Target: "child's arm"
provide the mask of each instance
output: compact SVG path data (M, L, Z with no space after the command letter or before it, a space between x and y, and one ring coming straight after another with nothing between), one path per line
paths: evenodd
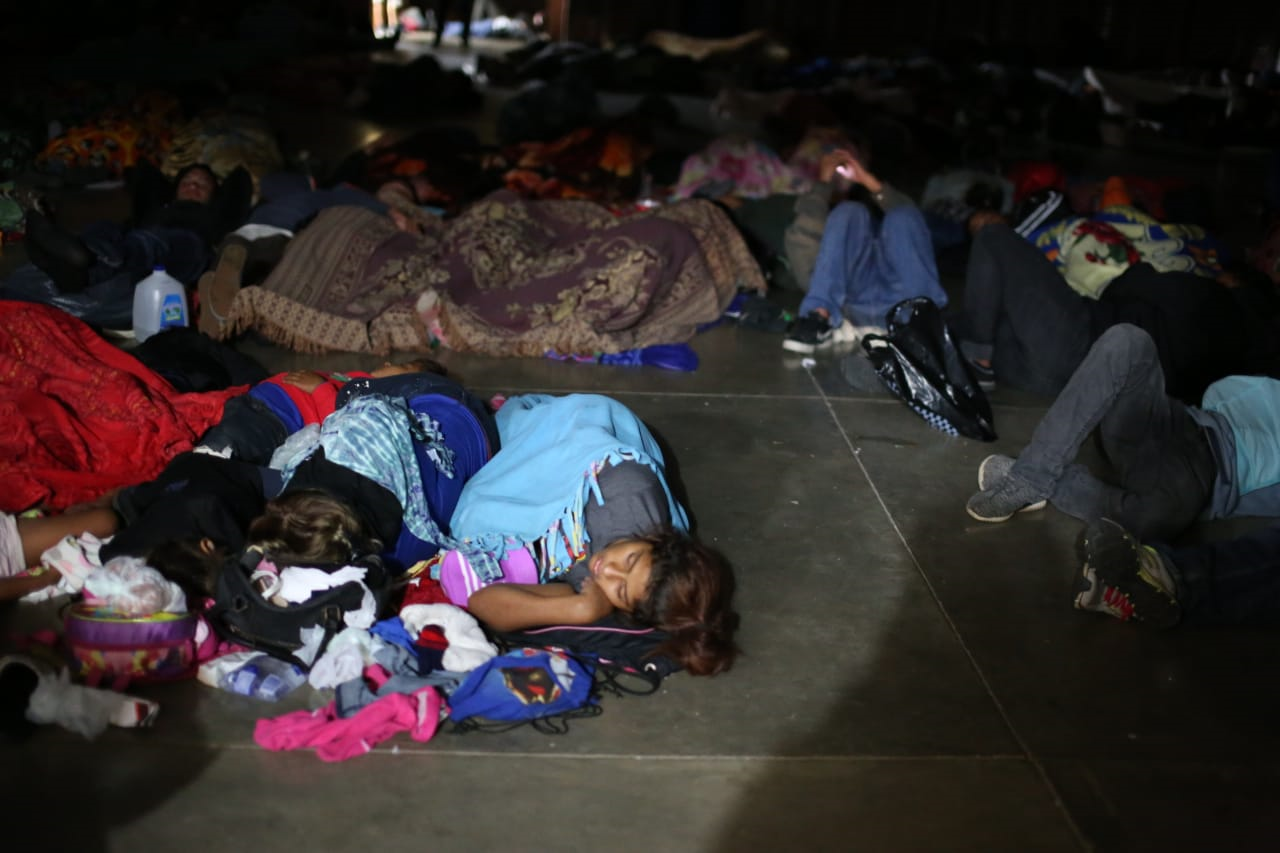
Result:
M10 601L18 599L40 589L56 584L62 575L55 570L47 569L36 573L29 572L5 578L0 578L0 601Z
M509 631L558 624L582 625L594 622L612 612L613 608L603 591L590 579L586 579L580 593L575 593L570 585L565 583L554 583L542 585L501 583L481 588L469 597L467 608L477 619L496 631Z

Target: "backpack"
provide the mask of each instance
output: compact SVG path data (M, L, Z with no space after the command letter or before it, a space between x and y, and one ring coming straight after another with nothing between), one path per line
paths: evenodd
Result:
M570 719L597 716L601 713L591 664L562 651L549 649L519 648L490 659L472 671L449 697L449 716L454 734L480 730L495 732L506 731L528 723L545 735L566 733Z
M625 622L614 613L590 625L557 625L507 632L496 632L494 636L505 648L526 647L561 649L576 657L590 659L595 666L597 681L612 692L645 695L656 691L665 677L679 670L680 666L670 658L654 652L668 639L667 633L656 628L636 627Z
M365 587L374 593L380 610L385 601L389 578L380 557L373 555L360 557L347 564L366 568L365 585L353 581L317 593L305 602L287 606L279 606L264 598L252 584L251 575L265 557L256 548L248 548L242 554L227 561L217 579L214 602L206 612L206 617L215 632L225 640L259 650L309 671L310 666L295 654L302 646L301 631L319 626L325 633L314 658L322 656L330 640L345 627L345 613L359 609L363 603ZM321 569L336 570L342 566L316 566Z

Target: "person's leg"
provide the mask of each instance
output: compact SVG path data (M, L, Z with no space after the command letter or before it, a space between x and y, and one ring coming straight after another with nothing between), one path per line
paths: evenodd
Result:
M990 224L978 231L973 240L966 276L963 311L958 324L962 348L971 359L989 360L999 383L1035 393L1057 395L1090 348L1092 305L1069 288L1051 262L1034 246L1004 224Z
M264 466L268 465L274 452L283 444L290 434L289 429L272 409L256 396L247 393L229 399L225 405L222 417L200 440L199 446L217 455Z
M194 286L212 261L211 252L200 235L188 229L156 227L135 228L125 232L122 245L123 265L135 282L140 281L152 272L156 266L163 266L169 275L188 286Z
M449 0L437 0L435 5L436 29L434 37L433 46L437 48L441 46L443 34L451 8L454 4Z
M1098 429L1101 447L1116 474L1118 488L1108 492L1100 508L1101 514L1118 521L1137 537L1165 539L1182 533L1200 516L1212 495L1217 467L1202 428L1184 404L1165 393L1148 403L1135 396L1122 397L1103 418ZM1163 379L1163 374L1158 365L1152 369ZM1071 498L1064 493L1062 502L1065 506Z
M854 202L842 202L831 211L826 221L808 291L798 310L798 317L789 329L782 347L791 352L808 353L835 343L844 321L844 307L849 294L849 286L859 271L868 265L874 243L875 229L870 213L864 205Z
M1177 597L1187 624L1273 624L1280 620L1280 525L1274 524L1239 537L1180 548L1158 543L1153 546L1174 582Z
M825 224L809 289L798 310L798 314L803 317L816 310L825 311L833 324L839 324L849 293L849 286L853 272L865 263L874 242L875 231L870 212L864 205L856 202L842 202L832 209Z
M46 273L63 292L79 292L90 284L89 272L94 260L92 253L79 238L56 225L38 211L32 210L26 213L26 247L28 258L34 265Z
M901 300L916 297L927 297L941 308L947 306L948 296L941 286L927 225L919 210L912 206L892 208L885 215L863 263L852 271L845 308L857 326L885 327L887 313Z
M1168 432L1175 406L1185 413L1185 407L1166 396L1155 347L1149 335L1133 326L1119 325L1100 337L1036 428L1030 441L1006 476L992 488L973 495L967 507L970 515L982 521L1003 521L1023 507L1047 497L1055 504L1071 507L1071 514L1096 518L1112 507L1089 507L1086 502L1100 493L1092 485L1093 478L1080 468L1071 468L1071 477L1064 477L1085 438L1107 418L1109 431L1116 436L1117 448L1151 440L1153 430Z

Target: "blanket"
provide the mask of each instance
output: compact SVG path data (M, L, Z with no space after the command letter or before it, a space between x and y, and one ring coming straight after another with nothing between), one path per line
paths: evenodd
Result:
M596 476L605 465L630 461L646 465L659 476L674 529L688 530L688 515L674 497L665 478L665 462L659 445L645 424L620 402L600 395L576 394L558 397L536 393L509 397L496 416L503 447L464 487L450 523L454 536L466 543L467 558L478 575L487 580L502 576L493 555L504 554L513 541L525 546L537 543L540 583L561 576L588 552L584 510L587 501L604 502Z
M203 393L177 393L164 379L97 335L86 324L58 308L21 302L0 301L0 421L6 425L0 433L0 511L15 512L38 506L53 511L101 496L111 489L153 479L173 456L190 449L203 432L220 418L226 399L245 390L244 386Z
M261 286L245 288L236 295L224 335L253 329L285 347L307 352L421 350L436 342L453 349L497 356L610 353L690 340L700 325L718 319L739 288L762 292L766 285L753 257L727 214L710 202L691 200L620 218L600 206L586 201L528 201L502 189L471 206L455 219L435 223L420 235L398 231L390 219L360 208L326 209L292 241L281 262Z

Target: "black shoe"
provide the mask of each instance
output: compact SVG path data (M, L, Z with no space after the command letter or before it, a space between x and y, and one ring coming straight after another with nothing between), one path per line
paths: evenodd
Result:
M78 292L85 289L89 282L88 272L94 260L93 255L76 236L57 226L39 212L32 210L26 216L25 244L28 257L31 262L50 276L63 292Z
M812 353L833 343L835 329L831 324L830 319L815 312L809 314L794 321L783 342L783 348L791 352L807 354Z
M976 381L980 389L985 392L991 392L995 390L997 386L994 370L991 366L985 366L973 360L969 360L969 365Z

